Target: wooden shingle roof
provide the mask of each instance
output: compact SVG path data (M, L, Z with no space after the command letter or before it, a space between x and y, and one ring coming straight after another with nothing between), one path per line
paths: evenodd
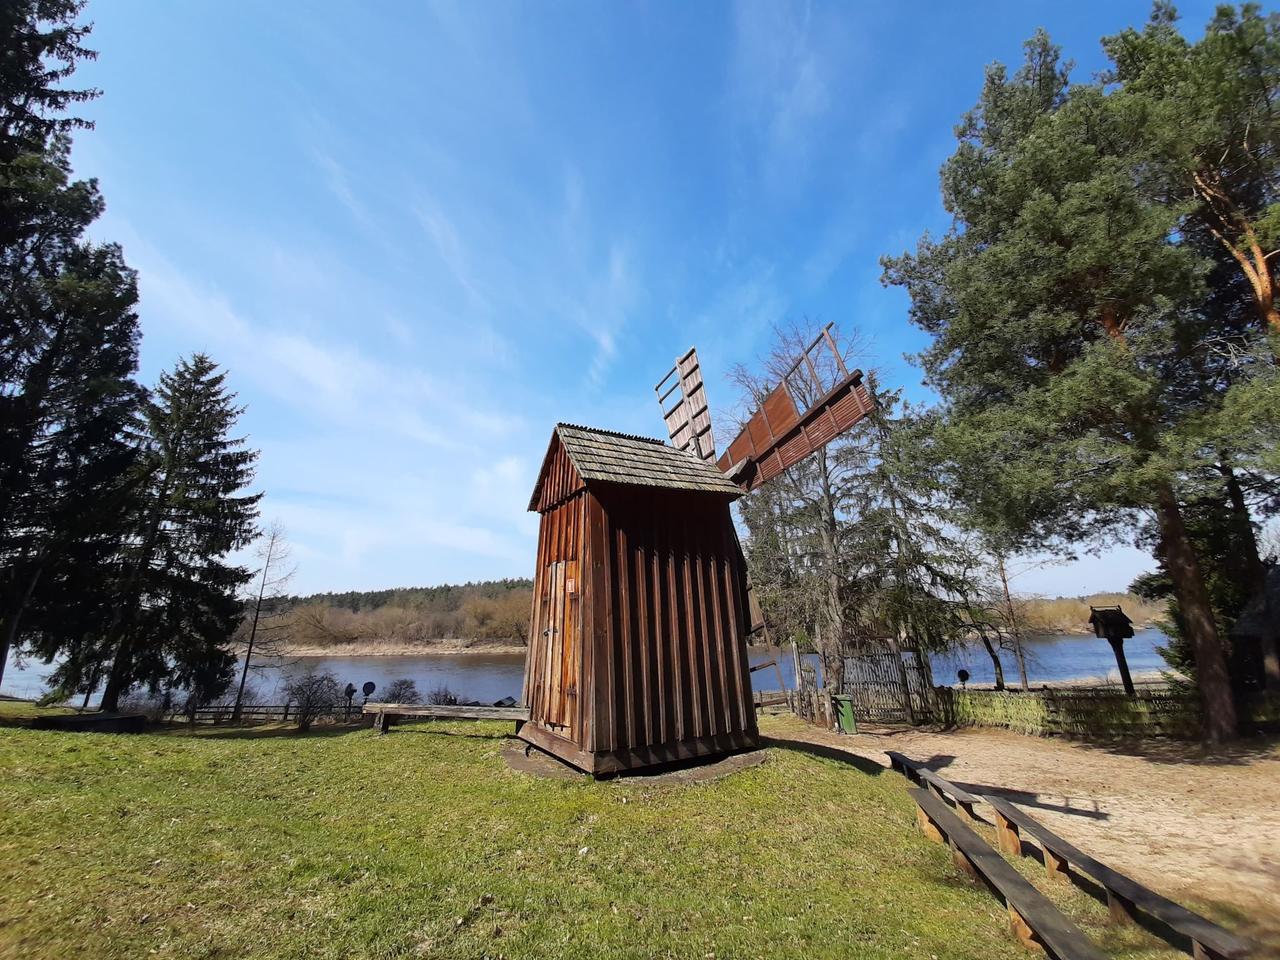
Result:
M724 494L736 497L743 493L738 485L726 478L716 465L659 440L562 423L557 425L555 435L581 479L588 484L597 481ZM546 464L533 491L530 509L535 509L544 480Z

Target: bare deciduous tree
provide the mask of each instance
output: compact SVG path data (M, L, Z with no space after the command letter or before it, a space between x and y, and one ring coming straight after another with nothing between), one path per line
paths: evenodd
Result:
M343 700L343 693L337 678L331 673L310 673L291 679L284 688L289 702L295 710L295 720L300 731L308 731L314 720L323 714L333 712Z
M239 722L243 704L247 678L255 656L262 660L274 660L273 666L279 666L285 655L289 637L288 622L275 607L277 601L286 596L288 584L297 569L290 562L290 549L284 528L279 521L272 521L262 534L254 551L261 564L255 578L256 592L247 602L251 610L242 626L245 631L245 657L233 710L233 722Z

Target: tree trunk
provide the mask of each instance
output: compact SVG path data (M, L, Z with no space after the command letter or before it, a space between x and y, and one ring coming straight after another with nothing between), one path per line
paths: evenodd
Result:
M1170 484L1162 483L1157 486L1157 517L1161 534L1160 549L1176 593L1180 613L1194 653L1198 686L1203 705L1205 742L1215 744L1234 738L1237 733L1237 719L1224 650L1219 637L1208 593L1198 561L1187 533L1176 496Z
M1010 636L1012 640L1016 663L1019 671L1021 689L1025 692L1029 691L1029 685L1024 652L1020 629L1017 620L1016 611L1011 598L1004 558L1002 554L997 554L997 565L1002 587L1009 622Z
M1003 691L1005 687L1004 673L1002 664L996 651L990 640L984 632L980 632L980 636L981 640L993 664L995 683L994 689L997 691Z
M826 576L824 604L828 636L827 647L831 652L830 657L833 667L827 677L827 686L840 693L843 676L843 656L845 652L845 629L839 572L839 560L837 542L838 524L827 455L824 449L820 454L821 501L823 511L820 534L826 569ZM826 662L828 658L824 655L824 672L828 669Z
M1238 480L1228 461L1224 457L1217 467L1223 477L1231 510L1231 523L1240 551L1239 558L1248 591L1251 597L1264 589L1266 572L1260 556L1251 516Z
M107 680L99 707L102 712L113 712L118 710L119 699L127 685L127 673L132 660L132 649L131 636L125 634L119 642Z
M1206 206L1206 224L1211 233L1237 262L1252 291L1255 309L1266 327L1274 333L1280 331L1280 313L1275 306L1275 288L1270 260L1262 248L1255 229L1236 201L1222 186L1220 176L1212 172L1198 172L1193 175L1195 190Z
M1132 697L1136 694L1124 651L1122 638L1109 638L1108 639L1113 651L1121 677L1122 682L1126 695Z
M117 606L108 635L116 650L100 706L102 711L114 711L118 709L118 700L127 685L127 677L132 659L134 615L140 602L139 593L142 587L142 572L150 565L170 492L172 465L171 454L167 454L164 469L164 477L155 500L154 511L148 523L148 531L138 557L123 591L122 605ZM181 443L183 432L179 431L175 446Z
M41 558L44 554L37 554L38 564L28 580L26 589L0 623L0 682L2 682L9 654L17 641L21 621L44 569L44 564Z
M937 708L934 683L930 661L922 646L920 638L918 638L913 650L916 664L924 686L921 692L924 704L930 713L936 716Z
M271 558L271 552L269 547L264 561L259 592L256 599L251 629L247 644L246 657L233 710L232 722L237 724L241 721L242 707L242 701L255 640L256 634Z

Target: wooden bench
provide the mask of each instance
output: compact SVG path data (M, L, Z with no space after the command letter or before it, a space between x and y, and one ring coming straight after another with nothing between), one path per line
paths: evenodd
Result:
M986 822L974 812L974 806L978 803L982 802L982 798L972 794L914 760L894 751L888 751L887 755L890 759L891 767L903 773L910 781L924 785L931 789L941 798L950 800L965 813L971 821Z
M1096 860L1050 830L1030 815L1002 798L988 795L985 799L995 811L998 844L1003 852L1022 855L1021 830L1025 831L1037 840L1043 852L1046 871L1051 879L1068 880L1071 867L1096 881L1104 888L1111 916L1118 922L1134 922L1135 910L1157 919L1191 941L1191 955L1198 960L1235 960L1252 955L1253 946L1215 923L1160 895L1127 876Z
M931 839L948 844L958 869L972 880L984 879L1005 902L1013 934L1027 947L1044 951L1058 960L1101 960L1105 955L1043 895L955 814L943 800L927 789L915 788L907 791L917 805L917 822L923 834Z
M499 707L475 705L429 705L386 703L366 703L361 710L364 715L374 715L374 726L379 734L385 734L394 720L411 717L439 719L506 719L516 722L516 733L530 716L527 707Z

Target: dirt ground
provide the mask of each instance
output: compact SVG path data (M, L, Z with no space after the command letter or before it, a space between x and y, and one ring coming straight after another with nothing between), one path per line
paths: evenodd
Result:
M1026 736L996 729L966 729L946 732L915 729L871 729L850 737L829 733L785 715L764 720L761 732L773 737L798 738L833 746L887 766L886 750L899 751L974 793L999 795L1021 806L1073 844L1163 894L1190 906L1211 901L1230 905L1240 912L1241 929L1271 939L1280 933L1280 737L1248 741L1210 754L1198 745L1167 741L1104 745Z

